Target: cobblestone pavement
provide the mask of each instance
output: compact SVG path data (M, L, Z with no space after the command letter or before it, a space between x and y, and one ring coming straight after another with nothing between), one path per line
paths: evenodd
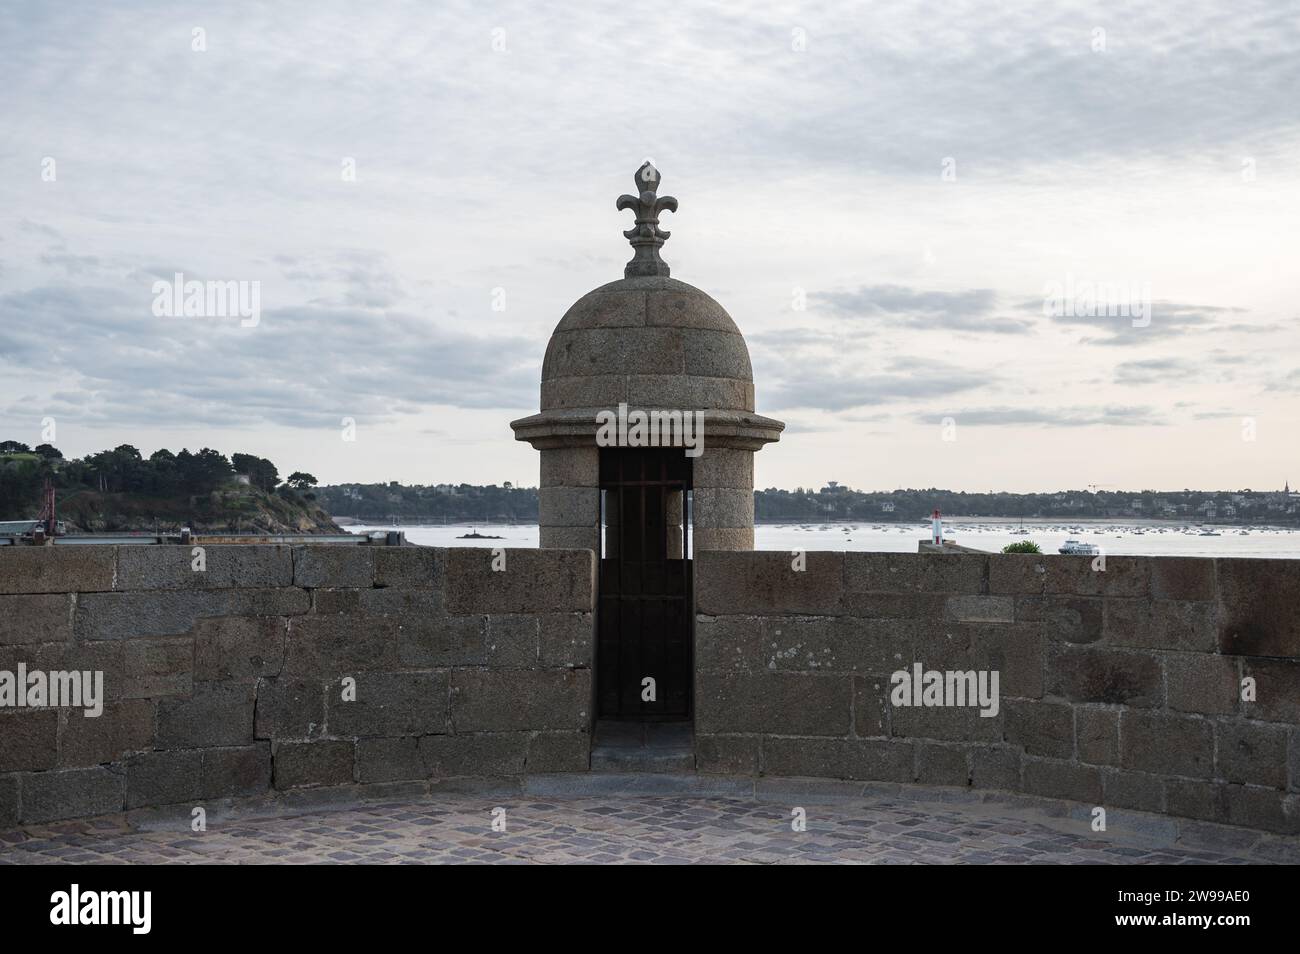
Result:
M187 816L134 828L124 817L72 822L0 833L0 864L49 863L681 863L1068 863L1072 864L1241 863L1259 860L1220 852L1146 846L1129 837L1086 833L1083 823L1072 824L1074 831L986 806L923 805L889 798L863 799L829 805L806 805L807 831L792 831L792 806L740 797L685 794L547 798L523 796L434 795L414 800L359 803L287 814L211 820L207 833L189 832ZM493 808L504 808L505 831L492 830Z

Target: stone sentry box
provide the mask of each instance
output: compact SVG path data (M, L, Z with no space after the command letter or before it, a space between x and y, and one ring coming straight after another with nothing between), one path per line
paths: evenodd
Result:
M539 504L540 546L601 550L599 457L597 415L627 405L630 409L703 412L703 453L693 460L693 549L698 550L748 550L753 548L753 454L765 444L778 440L784 424L754 413L754 388L747 346L736 324L718 302L699 289L672 278L658 251L669 234L658 227L659 211L677 209L676 199L658 196L659 173L647 162L636 173L637 196L622 196L618 206L636 212L635 226L625 234L636 252L623 277L583 295L563 316L549 341L543 365L539 414L511 422L517 440L527 441L541 453Z

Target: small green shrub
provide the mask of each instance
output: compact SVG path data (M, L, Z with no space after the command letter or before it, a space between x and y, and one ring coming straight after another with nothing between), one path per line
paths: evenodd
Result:
M1016 542L1003 546L1002 553L1032 553L1036 554L1041 552L1040 547L1032 541L1026 540Z

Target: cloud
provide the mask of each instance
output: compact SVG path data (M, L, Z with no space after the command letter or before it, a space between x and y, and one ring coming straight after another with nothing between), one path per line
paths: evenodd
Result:
M808 296L813 303L823 305L839 316L852 319L875 320L886 326L924 330L987 332L1002 334L1022 333L1033 328L1033 322L1022 318L994 317L999 298L992 289L972 289L956 292L915 289L899 285L886 284L859 287L855 290L816 292Z
M953 417L958 426L1039 426L1045 427L1140 426L1157 426L1169 423L1157 409L1149 406L1068 406L1055 408L1017 407L991 407L956 409L940 414L931 412L915 416L916 423L937 424L945 417Z
M200 421L209 426L287 425L293 427L337 427L342 416L384 421L430 407L526 409L536 403L541 347L536 341L462 332L409 312L342 305L307 304L264 311L257 327L240 327L239 318L161 318L153 316L148 285L131 294L119 287L40 287L0 296L0 365L9 370L43 368L61 382L58 390L42 400L39 410L66 419L122 425L159 425ZM31 417L32 409L24 400L3 409L13 416Z
M944 362L912 358L897 359L882 366L860 367L832 367L816 357L802 358L798 355L789 357L773 383L761 388L763 404L776 412L788 409L817 409L833 412L905 401L926 400L989 386L992 380L988 374L969 371Z

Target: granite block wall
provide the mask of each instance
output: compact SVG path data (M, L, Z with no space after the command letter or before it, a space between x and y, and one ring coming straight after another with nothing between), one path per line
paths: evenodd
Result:
M200 571L189 546L104 546L0 547L0 673L85 671L103 673L103 713L88 719L80 708L0 705L0 828L138 808L271 793L295 788L404 780L502 776L587 769L592 707L593 558L589 551L456 549L335 545L206 547Z
M782 552L704 552L696 555L696 751L701 772L915 782L1005 790L1285 832L1300 832L1300 560L1108 557L1100 571L1090 557L961 554L806 553L802 572L795 555ZM891 675L919 664L927 671L998 671L1000 700L996 715L984 717L977 707L894 704Z

